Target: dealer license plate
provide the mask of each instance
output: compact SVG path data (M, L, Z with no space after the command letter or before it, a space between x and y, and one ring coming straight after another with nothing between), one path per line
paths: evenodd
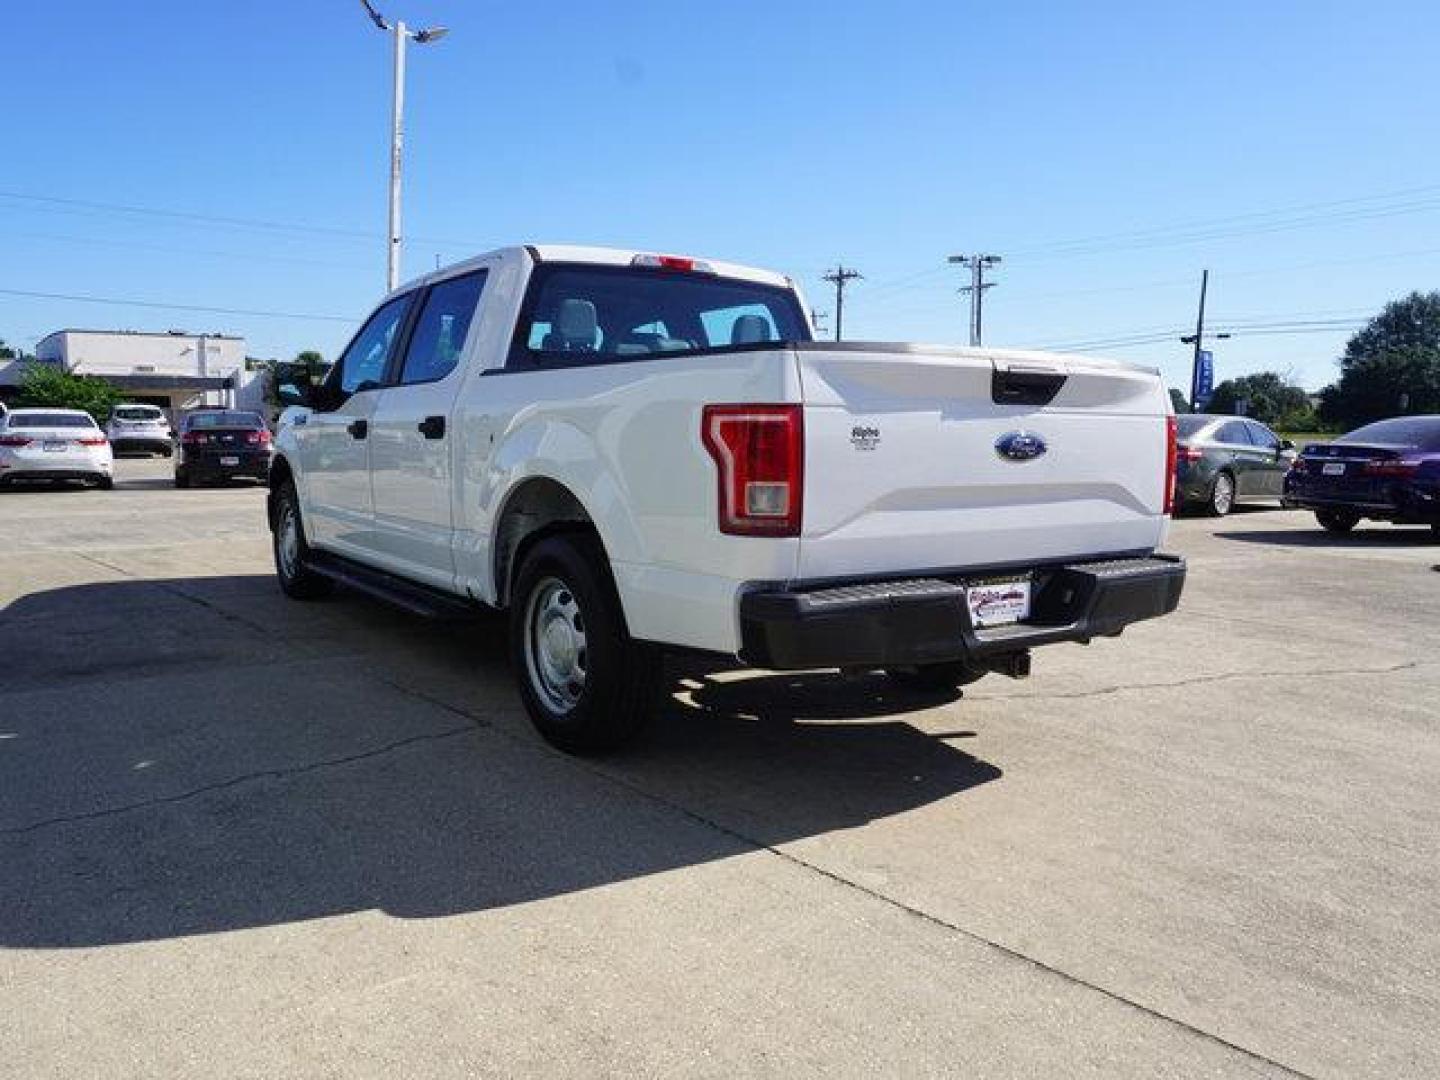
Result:
M1031 581L1027 579L998 580L966 588L966 597L972 624L977 627L991 627L1015 623L1029 617L1031 602Z
M66 450L68 446L67 441L54 441L48 440L42 442L42 450L48 452L62 452Z
M237 466L239 463L239 458L236 456L222 456L219 460L220 465L225 466Z
M1344 463L1325 463L1322 467L1322 475L1345 475L1346 468Z

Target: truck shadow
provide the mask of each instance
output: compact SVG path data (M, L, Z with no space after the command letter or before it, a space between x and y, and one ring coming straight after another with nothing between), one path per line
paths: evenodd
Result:
M1001 777L1001 769L920 731L900 715L954 699L902 693L879 676L847 681L834 674L764 675L688 658L675 665L673 687L648 739L624 755L582 762L551 751L530 734L509 679L497 625L429 625L354 597L312 606L284 602L267 575L73 585L21 597L0 612L0 653L25 665L23 677L0 682L0 948L66 948L144 941L280 925L364 911L418 919L481 912L645 879L859 826L948 799Z

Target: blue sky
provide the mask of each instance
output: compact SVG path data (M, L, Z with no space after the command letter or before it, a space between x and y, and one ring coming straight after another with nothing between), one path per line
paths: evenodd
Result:
M781 269L797 278L817 309L835 306L819 275L840 259L867 275L846 297L846 337L963 342L967 318L948 253L985 250L1005 256L986 304L987 345L1081 345L1169 334L1192 322L1200 268L1210 267L1212 319L1253 329L1216 345L1219 378L1263 368L1290 372L1312 388L1328 382L1352 321L1408 290L1440 287L1440 146L1433 48L1440 35L1440 6L1424 2L1143 4L726 2L496 4L467 0L385 0L379 8L414 25L448 24L450 37L410 52L405 204L406 276L502 243L561 240L704 254ZM289 355L311 345L332 355L383 288L389 45L353 0L52 2L7 11L0 277L0 337L26 344L61 325L244 333L254 355ZM1168 340L1096 350L1162 367L1174 385L1187 384L1187 348ZM304 318L99 304L11 295L15 290L300 315ZM118 205L191 214L187 218L121 211ZM1308 333L1257 333L1302 322Z

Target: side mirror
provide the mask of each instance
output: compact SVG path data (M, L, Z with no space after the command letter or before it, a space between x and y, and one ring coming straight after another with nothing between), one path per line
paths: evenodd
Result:
M276 391L277 399L282 406L309 406L311 386L287 383L279 386Z
M1280 446L1281 451L1291 451L1296 448L1294 443L1288 439L1281 439Z

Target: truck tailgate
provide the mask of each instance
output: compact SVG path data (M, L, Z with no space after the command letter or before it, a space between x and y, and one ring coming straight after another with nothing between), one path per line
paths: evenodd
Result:
M1153 372L1108 362L1044 354L901 346L812 343L796 349L805 408L805 488L798 576L810 579L1014 565L1152 550L1163 540L1168 401L1162 383Z

